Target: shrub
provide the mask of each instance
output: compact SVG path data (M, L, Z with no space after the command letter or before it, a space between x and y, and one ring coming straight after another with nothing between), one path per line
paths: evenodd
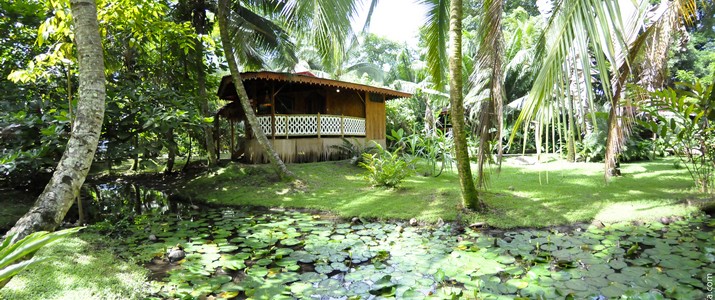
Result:
M24 269L40 261L41 260L32 257L36 251L53 241L65 236L76 232L84 227L77 227L50 233L43 231L33 233L15 243L11 243L13 236L8 236L0 245L0 288L4 287L11 278Z
M342 138L343 144L339 145L334 145L330 147L337 150L341 158L346 159L350 159L351 164L357 165L363 161L364 154L368 153L372 153L376 150L374 146L369 146L364 143L360 142L354 138L350 141L345 138Z
M649 138L652 134L648 129L641 124L635 124L631 129L631 133L621 151L619 159L623 162L627 162L647 160L653 160L654 156L662 153L657 145ZM605 156L608 125L608 114L603 112L595 113L596 119L596 123L593 131L585 135L582 141L576 143L579 150L579 156L587 162L596 162L603 161Z
M396 187L406 178L414 173L413 164L413 160L407 160L399 154L401 147L392 152L386 151L378 144L376 144L377 153L363 153L363 161L359 165L367 170L365 177L370 183L376 186Z

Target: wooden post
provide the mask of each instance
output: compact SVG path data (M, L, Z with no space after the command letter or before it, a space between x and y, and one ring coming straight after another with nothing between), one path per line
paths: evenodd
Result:
M214 121L215 137L216 148L215 148L217 159L218 160L220 160L220 116L217 114Z
M275 122L275 90L274 85L275 84L271 83L271 130L272 128L271 136L273 141L275 141L275 135L276 131Z
M287 140L289 137L289 123L290 117L291 116L288 115L284 116L285 120L285 134Z
M318 138L322 137L321 136L321 121L320 114L318 111L317 116L317 124L316 129Z
M344 115L341 114L341 119L340 132L341 138L344 138Z

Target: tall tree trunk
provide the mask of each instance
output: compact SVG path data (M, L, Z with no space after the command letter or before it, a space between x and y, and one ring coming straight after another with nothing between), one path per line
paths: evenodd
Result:
M576 162L575 134L575 119L573 105L573 100L572 95L566 98L567 104L567 115L568 119L567 128L567 162Z
M197 77L196 77L199 96L200 108L201 112L204 117L212 117L212 115L209 111L207 90L206 87L206 80L204 58L204 46L200 38L198 37L195 40L195 58ZM206 5L205 0L199 0L195 2L193 17L193 24L196 32L199 36L205 34L206 28ZM206 146L206 150L208 154L209 165L212 166L217 165L217 161L213 131L209 125L203 125Z
M14 235L13 240L18 240L35 231L46 230L54 230L62 221L78 195L91 165L97 146L102 126L106 98L103 53L98 27L96 5L94 0L71 0L70 4L74 22L74 32L78 55L79 75L79 98L73 130L65 151L57 166L52 178L29 212L24 215L6 235Z
M450 46L449 68L450 76L450 98L451 114L455 146L457 167L462 195L463 204L465 208L476 210L480 210L482 207L473 179L467 146L462 89L462 40L462 0L452 0L450 4L450 28L449 32Z
M250 104L248 96L239 73L237 61L231 41L228 24L229 20L228 14L232 11L229 4L229 0L219 0L218 5L218 18L221 40L232 77L240 102L245 113L249 124L258 142L266 153L270 162L273 166L279 176L283 179L292 179L296 176L290 171L287 168L277 153L274 149L259 125L257 118Z

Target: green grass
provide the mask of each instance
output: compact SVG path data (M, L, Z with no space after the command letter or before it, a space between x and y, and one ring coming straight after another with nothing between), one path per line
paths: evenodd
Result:
M0 299L11 299L15 300L30 299L140 299L144 297L145 284L148 272L140 266L132 263L120 260L109 251L98 249L94 246L111 242L95 234L83 233L78 235L67 238L51 243L37 252L36 257L44 257L45 260L23 271L12 279L0 292Z
M541 227L599 220L605 223L634 220L650 220L664 216L685 215L696 209L683 204L682 200L698 196L692 188L692 182L686 170L675 168L671 159L640 163L624 164L622 168L624 176L614 179L607 185L603 178L603 165L596 163L576 163L554 162L523 166L505 163L500 174L492 169L489 190L482 194L490 210L485 213L465 215L463 220L468 222L485 221L491 226L503 228L524 227ZM266 166L249 166L236 164L193 179L180 189L180 193L191 198L213 204L306 208L330 211L342 217L364 217L382 219L409 219L413 217L426 222L434 222L439 219L454 220L461 206L457 175L448 169L441 177L412 176L398 189L371 187L361 176L363 170L342 161L292 165L288 166L308 185L306 191L297 191L284 182L276 181Z

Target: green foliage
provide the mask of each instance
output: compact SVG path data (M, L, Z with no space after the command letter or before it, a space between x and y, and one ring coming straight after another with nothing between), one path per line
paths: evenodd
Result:
M427 165L425 176L440 176L446 167L451 168L454 161L452 154L453 145L453 138L437 128L434 133L420 133L406 134L402 128L397 131L393 130L387 135L387 139L393 142L394 147L403 150L405 154L424 159Z
M628 162L654 159L654 155L663 155L662 147L653 142L648 136L652 136L652 133L643 126L636 123L631 130L631 134L623 147L620 154L620 161L624 162ZM599 162L604 160L606 148L608 113L596 112L596 123L593 131L585 135L582 141L577 141L576 145L579 156L584 160L588 162Z
M58 231L52 233L43 231L33 233L22 239L16 242L12 243L12 236L6 237L0 245L0 288L4 287L11 278L24 269L39 262L41 260L32 257L38 250L51 242L68 235L76 232L82 229L82 227L77 227Z
M370 146L363 143L354 138L353 137L352 142L346 138L342 138L342 145L334 145L330 148L336 149L342 159L350 159L350 163L353 165L357 165L360 163L364 162L364 154L374 153L376 146Z
M358 165L368 170L364 176L370 183L376 186L383 186L392 188L396 187L406 178L412 175L414 172L413 166L414 160L409 160L400 155L401 147L392 152L384 150L381 145L375 143L376 153L363 153L363 162Z
M687 90L676 90L672 88L650 93L653 98L650 102L641 103L641 109L649 113L652 119L642 122L654 132L658 133L666 144L674 150L687 168L696 184L703 192L715 192L715 128L713 124L715 120L715 94L713 90L715 83L707 84L696 80L695 84L678 83Z

